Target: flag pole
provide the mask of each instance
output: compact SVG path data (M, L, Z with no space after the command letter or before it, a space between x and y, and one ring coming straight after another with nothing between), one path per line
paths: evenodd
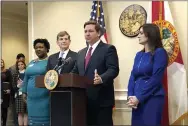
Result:
M163 16L162 18L163 13L162 10L163 12L162 7L163 9L162 1L164 0L160 0L160 4L159 7L160 5L159 10L159 22L160 26L158 27L160 27L160 31L161 39L163 39L162 28L163 30L162 21Z
M100 14L99 5L100 7L99 2L98 0L97 3L97 18L96 19L98 23L98 19Z

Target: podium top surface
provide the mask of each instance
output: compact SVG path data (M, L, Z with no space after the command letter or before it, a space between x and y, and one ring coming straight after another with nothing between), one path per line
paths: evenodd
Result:
M86 88L90 86L93 82L93 81L84 76L77 75L77 74L70 73L66 73L64 74L60 74L58 79L58 83L57 87L65 87L80 88ZM37 76L36 79L36 87L43 88L45 88L44 81L44 75L39 75L41 76Z

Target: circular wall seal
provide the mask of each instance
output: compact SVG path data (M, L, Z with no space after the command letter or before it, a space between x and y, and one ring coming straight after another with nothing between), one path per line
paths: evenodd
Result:
M154 21L153 23L159 26L159 29L162 25L162 37L163 35L162 40L163 46L167 52L168 54L169 60L168 65L171 65L176 59L179 53L180 48L179 45L177 34L177 33L173 25L170 22L163 20L161 21Z
M146 11L145 10L142 6L135 4L128 6L122 13L120 16L119 21L119 27L122 33L127 36L130 37L134 37L138 35L139 34L139 30L140 26L141 26L146 23L147 15Z
M52 90L57 86L58 82L58 73L54 70L50 70L45 74L44 81L45 86L48 90Z

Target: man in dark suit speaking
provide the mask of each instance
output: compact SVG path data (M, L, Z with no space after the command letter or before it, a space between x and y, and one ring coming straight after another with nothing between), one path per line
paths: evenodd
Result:
M93 80L93 85L92 85L88 88L87 89L87 122L88 126L113 126L112 114L112 110L114 103L114 79L118 76L119 72L119 64L117 52L115 46L103 43L100 39L100 26L97 22L93 21L89 21L84 24L84 28L85 38L89 45L85 48L79 51L78 54L77 60L73 70L72 69L72 73L76 73L82 76L86 76L92 80Z
M60 31L62 32L58 33L57 38L57 45L59 46L60 50L60 52L50 55L48 59L47 69L48 70L46 71L51 70L55 68L55 66L57 66L60 59L65 61L67 59L70 57L71 59L68 64L66 64L60 69L58 71L59 74L67 73L71 72L71 71L73 68L77 58L77 53L70 50L69 48L70 42L71 44L70 35L65 31Z

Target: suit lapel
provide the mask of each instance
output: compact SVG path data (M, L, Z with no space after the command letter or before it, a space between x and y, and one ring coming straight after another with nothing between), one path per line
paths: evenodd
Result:
M88 48L86 48L81 52L80 56L81 62L80 61L81 67L81 72L82 70L85 74L85 58Z
M71 57L71 50L69 50L65 58L65 60L70 57Z
M53 69L55 66L55 64L56 66L58 61L59 55L60 52L59 52L57 53L53 56L51 60L52 65Z
M101 42L100 42L95 49L90 59L86 69L85 72L86 72L89 67L92 63L94 63L98 56L99 54L100 56L100 48L103 43Z
M55 56L56 62L59 58L59 56L60 52L58 52Z
M70 57L71 57L71 50L69 50L65 58L65 60ZM62 74L64 69L65 69L65 66L63 66L60 71L61 75Z

